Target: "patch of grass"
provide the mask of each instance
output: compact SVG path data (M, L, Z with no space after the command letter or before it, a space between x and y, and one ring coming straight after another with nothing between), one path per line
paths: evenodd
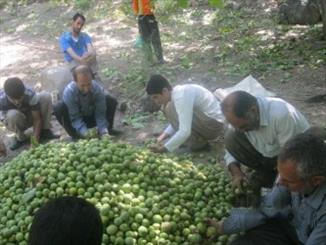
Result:
M91 4L91 0L74 0L74 4L76 8L83 10L85 10L89 8Z

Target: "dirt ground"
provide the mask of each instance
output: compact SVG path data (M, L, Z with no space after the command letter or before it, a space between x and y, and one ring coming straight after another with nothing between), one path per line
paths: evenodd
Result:
M154 116L148 116L143 128L136 129L130 125L125 125L121 122L140 110L140 100L144 94L143 88L149 74L160 73L170 79L174 84L188 82L192 82L201 84L213 91L217 88L229 87L237 83L247 75L251 74L268 89L274 92L280 97L290 102L296 107L301 110L313 125L326 126L326 109L325 102L306 104L305 99L315 95L326 93L326 44L317 35L313 35L308 39L288 37L283 42L305 42L309 44L306 49L316 50L322 58L317 59L314 66L300 62L285 70L269 68L265 71L250 69L242 73L225 72L227 65L221 65L221 47L227 47L228 43L221 33L232 32L228 29L219 29L219 34L214 33L210 26L204 23L212 15L214 10L206 6L194 8L191 14L196 17L188 22L179 20L190 16L186 9L177 13L179 19L158 16L165 57L167 63L161 66L147 67L142 61L141 55L133 46L138 32L136 20L131 14L126 14L121 6L123 1L113 1L108 5L99 0L94 9L85 13L88 20L84 29L92 36L97 53L102 78L105 85L119 100L127 103L129 109L124 113L118 112L116 123L117 127L123 130L124 134L119 140L127 141L136 144L142 144L146 138L151 137L162 130L165 122L156 120ZM46 68L59 66L63 64L63 59L58 47L58 38L62 32L69 29L70 18L76 10L70 5L60 6L45 2L12 8L0 9L0 88L8 77L17 76L23 79L28 85L33 87L40 83L41 73ZM244 22L251 18L258 22L268 18L273 19L273 13L276 7L275 1L267 1L269 4L261 4L254 10L247 6L239 18L245 18ZM243 56L233 51L231 46L231 51L233 64L245 64L248 57ZM68 136L53 118L53 128L55 132L62 135L62 140L66 140ZM0 132L8 145L12 141L13 135L2 126ZM6 158L0 158L0 162L6 162L20 152L10 152ZM301 57L292 55L293 61ZM199 20L196 15L206 17ZM175 24L180 22L184 29ZM300 30L308 27L299 27L295 30Z

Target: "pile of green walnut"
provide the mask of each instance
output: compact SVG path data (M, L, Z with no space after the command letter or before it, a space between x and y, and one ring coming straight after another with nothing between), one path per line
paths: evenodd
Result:
M216 165L204 164L194 164L188 159L154 154L146 150L129 145L112 143L109 138L84 140L74 143L58 143L42 145L25 152L0 168L0 244L16 244L23 245L27 244L29 228L36 210L49 200L53 198L65 195L75 195L86 199L99 209L104 226L103 244L150 244L227 244L229 240L235 238L225 235L217 237L212 241L207 238L214 237L216 230L212 227L207 227L205 220L209 218L221 219L227 215L231 206L230 202L233 197L229 179L222 168Z

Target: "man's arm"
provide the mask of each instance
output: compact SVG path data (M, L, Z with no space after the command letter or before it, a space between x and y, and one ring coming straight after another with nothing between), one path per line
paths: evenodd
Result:
M86 64L83 58L83 57L78 56L70 46L66 51L67 51L67 52L73 59L82 64Z
M33 126L33 134L37 142L39 142L41 130L42 128L42 123L41 112L38 110L32 110L32 114Z
M241 188L244 181L246 181L246 177L245 173L241 170L240 164L226 149L224 159L226 163L228 169L232 177L232 184L234 187Z
M177 98L173 101L178 117L179 124L179 128L178 130L164 146L167 150L171 152L175 150L187 140L191 134L191 128L193 116L194 96L191 94L182 94Z
M277 134L278 141L281 147L291 138L296 135L305 131L310 127L309 123L307 121L301 113L297 111L296 111L285 110L280 113L278 117L275 118L275 126Z
M162 142L167 138L174 134L175 132L171 124L169 124L163 132L157 139L157 143L161 143Z
M93 47L92 43L87 43L87 56L90 56L95 57L96 56L96 52L94 46Z
M65 90L63 96L63 100L67 107L72 126L77 132L84 136L87 132L87 128L86 124L83 120L83 118L79 110L77 102L75 100L75 95L68 90Z
M232 184L234 187L241 188L243 183L243 182L247 181L247 179L245 173L241 170L240 163L238 162L233 162L228 165L228 169L232 177Z
M318 220L318 223L309 236L306 242L305 241L305 245L320 245L325 244L326 238L326 214Z
M95 49L93 46L91 38L88 34L84 33L81 35L83 35L82 38L84 38L85 43L87 51L87 52L83 54L82 58L83 62L90 62L94 59L96 58L96 54Z
M239 232L248 230L262 224L266 222L267 219L272 218L278 216L287 217L290 211L291 195L289 191L286 187L277 185L273 188L271 192L267 193L262 199L259 209L239 208L235 208L230 211L230 216L226 218L223 222L223 230L225 234L231 234Z
M95 84L95 90L94 94L95 100L95 115L97 127L100 135L107 134L108 132L108 122L106 116L106 111L107 109L105 95L103 90L99 85Z

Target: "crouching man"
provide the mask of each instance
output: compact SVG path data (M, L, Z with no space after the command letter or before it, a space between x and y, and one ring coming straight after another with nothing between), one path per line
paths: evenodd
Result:
M52 103L50 93L42 92L38 94L26 87L20 79L15 77L6 80L4 84L4 89L0 93L0 111L4 111L4 122L8 130L15 132L16 135L14 143L10 147L11 150L16 150L28 142L28 138L25 134L25 130L33 126L33 136L38 143L41 140L58 138L59 136L52 134L50 121L52 112Z
M326 241L326 143L318 137L310 133L302 133L289 140L284 146L278 156L277 170L279 175L276 184L270 193L264 196L259 208L255 209L250 209L240 208L231 210L230 216L223 221L218 222L213 220L209 220L210 224L215 226L220 234L230 234L242 231L246 233L235 241L230 244L235 245L262 245L287 245L292 244L323 245Z
M73 70L73 76L74 80L67 85L63 93L63 100L54 106L54 114L59 122L70 136L74 139L84 138L88 136L90 132L89 129L96 127L98 135L101 136L106 134L115 135L119 134L120 132L113 129L114 117L117 105L117 100L109 95L106 95L103 88L96 81L92 79L92 71L88 66L80 65Z
M214 95L210 91L203 87L195 84L191 84L179 85L172 88L169 82L161 75L153 75L148 82L146 88L147 93L156 104L163 107L163 111L170 124L157 139L157 144L151 147L152 151L157 153L170 152L177 150L180 146L184 144L192 151L203 150L209 148L209 141L214 140L223 134L223 127L224 117L220 108L220 104ZM167 138L168 140L164 143Z

